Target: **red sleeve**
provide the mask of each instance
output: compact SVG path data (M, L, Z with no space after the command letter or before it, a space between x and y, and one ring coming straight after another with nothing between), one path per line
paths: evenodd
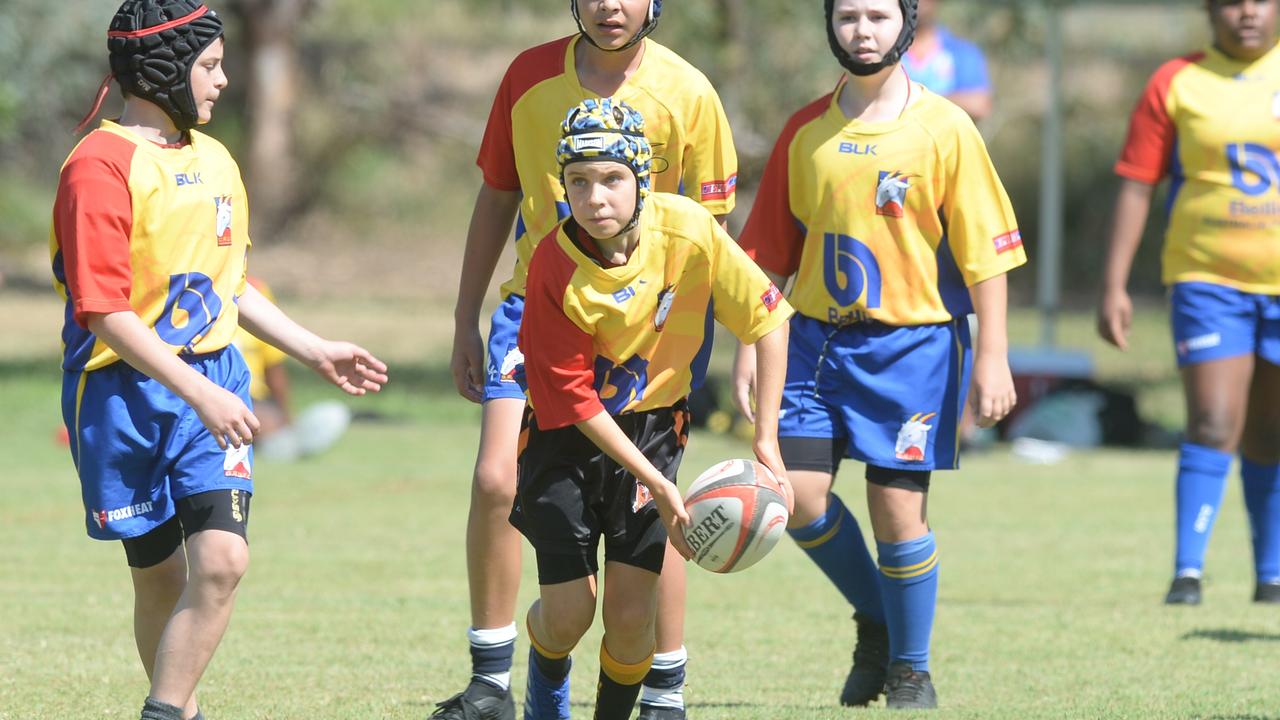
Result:
M1121 155L1114 168L1117 175L1148 184L1156 184L1166 175L1176 144L1176 127L1168 112L1167 104L1170 87L1174 78L1181 70L1203 58L1203 52L1166 62L1150 79L1132 114L1127 137Z
M799 129L821 115L830 105L832 95L828 95L797 112L784 128L766 165L749 218L739 238L739 244L758 265L769 272L786 277L795 273L799 266L805 235L804 227L793 213L790 204L790 176L789 157L790 147Z
M517 56L505 74L494 99L477 160L486 184L498 190L517 192L521 186L516 164L512 123L512 114L515 105L526 92L539 83L564 72L564 56L571 37L566 37L528 50Z
M73 302L74 320L83 328L86 324L86 313L106 313L131 310L132 271L130 261L130 240L132 225L132 200L129 188L129 173L136 146L125 139L106 132L95 132L83 141L62 170L53 213L54 230L66 275L66 289Z
M605 410L594 388L594 345L592 336L582 330L565 314L565 294L577 266L560 248L553 233L539 244L530 263L526 299L519 335L519 345L525 357L525 372L530 399L533 405L539 428L549 430L568 426L595 416Z

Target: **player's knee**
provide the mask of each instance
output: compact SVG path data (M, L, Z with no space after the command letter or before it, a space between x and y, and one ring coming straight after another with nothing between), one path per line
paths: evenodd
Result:
M516 467L506 461L496 461L482 460L476 464L472 492L473 502L488 507L501 508L509 511L515 497L516 489Z
M814 483L793 484L795 495L794 510L789 519L788 528L804 527L811 524L826 513L829 506L829 495L827 487L819 487Z
M539 639L553 648L574 647L591 626L594 615L594 607L589 610L578 607L550 608L544 607L541 620L543 629L547 637Z
M165 612L170 611L185 588L187 580L187 570L185 562L179 557L176 561L170 560L151 567L140 569L135 568L133 572L133 583L135 594L135 603L145 608L168 608Z
M1264 428L1246 427L1243 433L1240 446L1241 455L1256 464L1265 465L1280 464L1280 427L1268 427Z
M227 542L218 544L216 548L209 548L200 554L198 563L193 563L190 573L191 581L200 583L202 587L221 595L229 595L233 593L241 579L247 571L249 562L248 546L242 542Z
M1195 444L1232 453L1240 439L1239 420L1227 412L1215 409L1197 409L1190 413L1187 422L1186 436L1189 441Z
M623 601L604 608L602 615L606 634L614 640L627 645L651 645L656 632L656 608L654 604L630 601Z

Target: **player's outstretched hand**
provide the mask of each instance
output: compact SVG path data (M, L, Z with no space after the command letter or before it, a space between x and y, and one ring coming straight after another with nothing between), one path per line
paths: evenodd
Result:
M483 399L484 369L484 350L482 337L475 326L455 329L454 341L450 366L455 386L461 396L475 403L480 403Z
M319 375L349 394L357 396L380 391L383 385L388 382L387 366L366 350L349 342L339 341L324 341L312 350L309 364Z
M685 534L691 522L679 491L675 484L664 480L647 488L653 496L662 521L672 545L686 560L692 558L692 552L685 539Z
M984 428L992 427L1009 413L1016 404L1016 395L1006 354L980 354L975 358L970 399L977 426Z
M756 376L756 350L754 345L745 345L739 342L735 355L732 370L731 382L732 400L735 406L747 421L755 424L753 401Z
M1102 339L1122 350L1127 350L1127 336L1131 327L1133 310L1132 301L1126 289L1104 291L1100 301L1097 319L1097 330Z
M192 406L202 423L214 438L221 449L225 450L229 447L239 448L252 442L260 426L259 420L238 395L212 383L208 383L201 395L192 402Z

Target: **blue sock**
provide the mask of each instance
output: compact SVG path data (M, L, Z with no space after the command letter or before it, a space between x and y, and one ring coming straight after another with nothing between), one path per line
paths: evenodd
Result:
M934 535L931 531L922 537L898 543L877 542L885 610L889 632L891 661L908 661L916 671L928 671L931 632L935 613L938 583L938 559Z
M878 574L857 521L835 494L830 494L828 512L808 525L787 531L797 544L824 573L857 611L877 622L885 623L885 616Z
M1176 545L1175 576L1200 576L1203 568L1205 552L1223 497L1226 479L1233 458L1229 453L1184 441L1181 445L1176 488Z
M1250 521L1257 582L1262 583L1280 582L1280 464L1260 465L1243 458L1241 470L1246 508Z

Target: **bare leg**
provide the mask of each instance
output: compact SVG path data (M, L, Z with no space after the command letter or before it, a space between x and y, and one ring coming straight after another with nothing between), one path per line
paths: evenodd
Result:
M179 706L187 704L221 639L228 625L238 584L247 569L249 557L247 543L239 535L221 530L206 530L193 534L187 541L188 579L175 608L159 639L152 678L151 696L162 702Z
M173 613L187 582L187 566L185 550L180 545L171 556L157 565L146 568L130 568L134 589L134 626L135 640L140 657L149 680L153 679L155 660L161 636ZM193 717L198 709L194 692L184 705L184 716Z
M466 540L472 627L485 629L504 627L513 622L521 569L521 536L508 520L516 490L516 454L524 403L518 399L500 398L487 401L483 407L481 438L474 474Z
M1254 371L1254 355L1241 355L1187 366L1181 370L1187 409L1187 439L1192 443L1228 453L1236 452L1243 428L1251 378Z
M683 645L685 615L687 570L684 558L668 543L666 547L663 569L657 583L657 652L677 652ZM607 602L609 585L606 577L606 600Z

